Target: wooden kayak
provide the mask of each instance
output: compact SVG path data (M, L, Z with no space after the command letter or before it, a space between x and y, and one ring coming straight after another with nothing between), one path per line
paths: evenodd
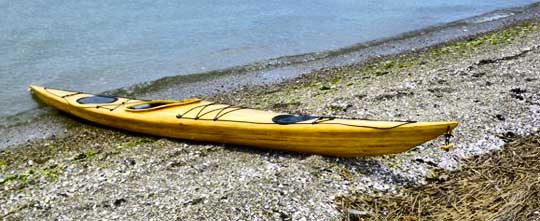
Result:
M290 115L223 104L219 104L195 98L180 100L138 100L54 89L31 85L29 90L43 102L62 111L92 122L124 130L165 137L241 145L330 156L362 156L400 153L453 130L457 125L456 121L440 122L384 121L349 119L303 115Z

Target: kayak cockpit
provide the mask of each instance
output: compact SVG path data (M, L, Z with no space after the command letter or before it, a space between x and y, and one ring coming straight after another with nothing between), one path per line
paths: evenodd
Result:
M126 106L125 110L127 111L134 112L138 112L151 111L159 109L161 109L169 107L186 105L201 102L201 100L197 98L188 98L190 99L178 100L161 100L145 101L132 104L133 105Z
M89 95L76 99L76 104L87 105L98 105L98 107L106 105L115 105L116 102L119 105L125 105L125 110L132 112L140 112L151 111L165 108L175 106L179 106L191 104L201 102L201 100L197 98L190 98L182 100L141 100L119 99L118 97L103 95Z
M160 102L158 103L144 103L130 106L128 109L135 110L141 110L153 108L158 107L164 105L170 104L171 103Z

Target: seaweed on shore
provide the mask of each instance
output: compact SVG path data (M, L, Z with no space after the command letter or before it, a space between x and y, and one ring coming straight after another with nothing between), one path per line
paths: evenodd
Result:
M398 195L383 194L375 195L357 194L350 197L341 197L337 199L337 203L343 213L343 220L536 220L540 219L540 137L521 138L509 143L504 149L485 155L472 158L465 160L465 165L460 171L448 172L440 171L437 177L429 181L428 185L407 187Z

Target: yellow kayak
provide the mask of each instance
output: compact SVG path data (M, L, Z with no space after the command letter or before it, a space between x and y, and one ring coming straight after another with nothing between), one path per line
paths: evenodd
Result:
M115 128L158 136L219 143L225 143L332 156L358 156L392 154L402 152L453 130L457 125L456 121L440 122L383 121L352 119L345 119L304 115L290 115L223 104L219 104L195 98L180 100L138 100L54 89L37 86L30 86L30 91L45 103L62 111L90 121Z

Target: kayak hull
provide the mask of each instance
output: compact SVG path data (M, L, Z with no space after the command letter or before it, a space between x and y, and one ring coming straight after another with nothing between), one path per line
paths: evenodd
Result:
M119 129L158 136L191 140L242 145L263 148L323 155L330 156L344 156L348 157L393 154L403 152L452 130L457 126L457 122L452 121L444 122L402 122L319 118L290 124L279 124L274 122L275 117L283 114L213 103L208 101L193 99L178 101L163 101L155 107L144 109L133 109L129 107L153 104L147 101L119 98L113 102L104 104L81 104L77 101L94 95L90 94L31 86L30 90L35 96L48 105L67 113L92 122Z

